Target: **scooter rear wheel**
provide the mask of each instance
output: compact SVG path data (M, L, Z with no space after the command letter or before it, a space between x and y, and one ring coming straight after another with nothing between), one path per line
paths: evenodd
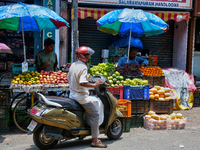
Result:
M107 133L108 138L112 140L116 140L117 139L122 135L123 131L123 119L122 118L118 118L116 119L115 119L111 125L109 127Z
M42 131L43 127L42 125L39 129L34 132L33 136L33 140L36 146L41 149L48 149L53 148L56 144L57 146L58 140L55 140L51 138L46 137Z

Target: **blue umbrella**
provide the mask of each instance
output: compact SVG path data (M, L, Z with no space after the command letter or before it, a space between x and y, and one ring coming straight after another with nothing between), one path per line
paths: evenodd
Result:
M128 47L129 43L129 36L122 36L124 37L120 37L115 40L110 46L119 47ZM134 47L138 48L142 50L143 49L143 45L140 39L136 37L131 36L133 37L131 37L130 47Z
M128 56L129 54L130 48L131 34L135 36L139 36L144 35L148 36L161 34L168 30L169 25L166 23L160 18L153 14L144 11L139 9L130 9L126 8L122 10L115 10L108 13L102 17L98 20L97 21L97 27L98 25L100 31L116 35L118 34L122 36L126 35L130 35L129 39ZM128 63L128 58L127 61Z
M56 13L53 11L47 8L40 6L34 5L30 5L19 2L19 3L11 5L1 6L0 9L0 29L8 29L16 31L22 31L24 50L24 58L26 62L25 50L24 31L39 31L45 29L57 29L61 27L62 26L67 26L69 25L67 21L66 21Z

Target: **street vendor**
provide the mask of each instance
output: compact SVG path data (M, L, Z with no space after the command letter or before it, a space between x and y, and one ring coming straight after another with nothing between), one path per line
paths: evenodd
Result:
M129 57L129 62L128 63L130 63L134 64L136 62L137 63L142 67L143 66L147 66L148 64L148 60L142 58L137 56L137 52L138 52L137 48L133 47L130 48ZM118 66L123 66L124 63L127 63L127 59L128 56L126 55L122 57L121 57L118 62Z
M44 48L45 46L44 50L39 51L36 55L36 69L39 73L42 70L47 71L51 71L49 70L56 71L57 71L57 64L58 66L57 56L55 52L53 51L54 49L55 41L53 39L49 38L47 38L46 40L45 38L44 44Z

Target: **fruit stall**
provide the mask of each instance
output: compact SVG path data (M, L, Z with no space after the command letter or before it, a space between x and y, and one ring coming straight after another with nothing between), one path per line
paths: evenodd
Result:
M163 70L157 66L151 66L141 67L137 64L130 64L126 63L120 67L115 67L114 64L108 62L106 63L100 63L96 66L91 67L89 70L88 77L100 74L108 78L110 85L107 90L112 93L116 100L118 104L118 108L124 116L124 132L129 132L131 128L143 127L148 130L165 129L186 129L187 125L187 119L179 114L174 114L173 111L177 101L177 95L174 91L170 86L165 86L165 74ZM13 75L13 79L11 81L10 89L14 92L21 92L32 93L36 92L57 91L67 91L69 85L67 79L67 72L69 69L70 65L66 65L63 69L57 72L51 71L41 71L40 73L31 69L26 72L22 73L21 72Z

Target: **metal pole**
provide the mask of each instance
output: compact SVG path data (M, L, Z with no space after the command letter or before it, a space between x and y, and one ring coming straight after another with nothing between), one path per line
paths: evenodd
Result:
M72 62L75 62L76 60L75 52L78 48L78 0L72 0L72 5L71 14L72 28L71 32L73 33L71 33L72 37L72 44L71 42L72 46L72 50L71 53L72 57L70 58L72 58Z
M23 24L23 20L21 16L22 31L23 42L24 54L24 62L26 62L26 53L25 42L24 35Z
M132 23L131 21L130 33L129 40L128 51L127 64L129 61L129 57L130 47L131 39L132 27Z

